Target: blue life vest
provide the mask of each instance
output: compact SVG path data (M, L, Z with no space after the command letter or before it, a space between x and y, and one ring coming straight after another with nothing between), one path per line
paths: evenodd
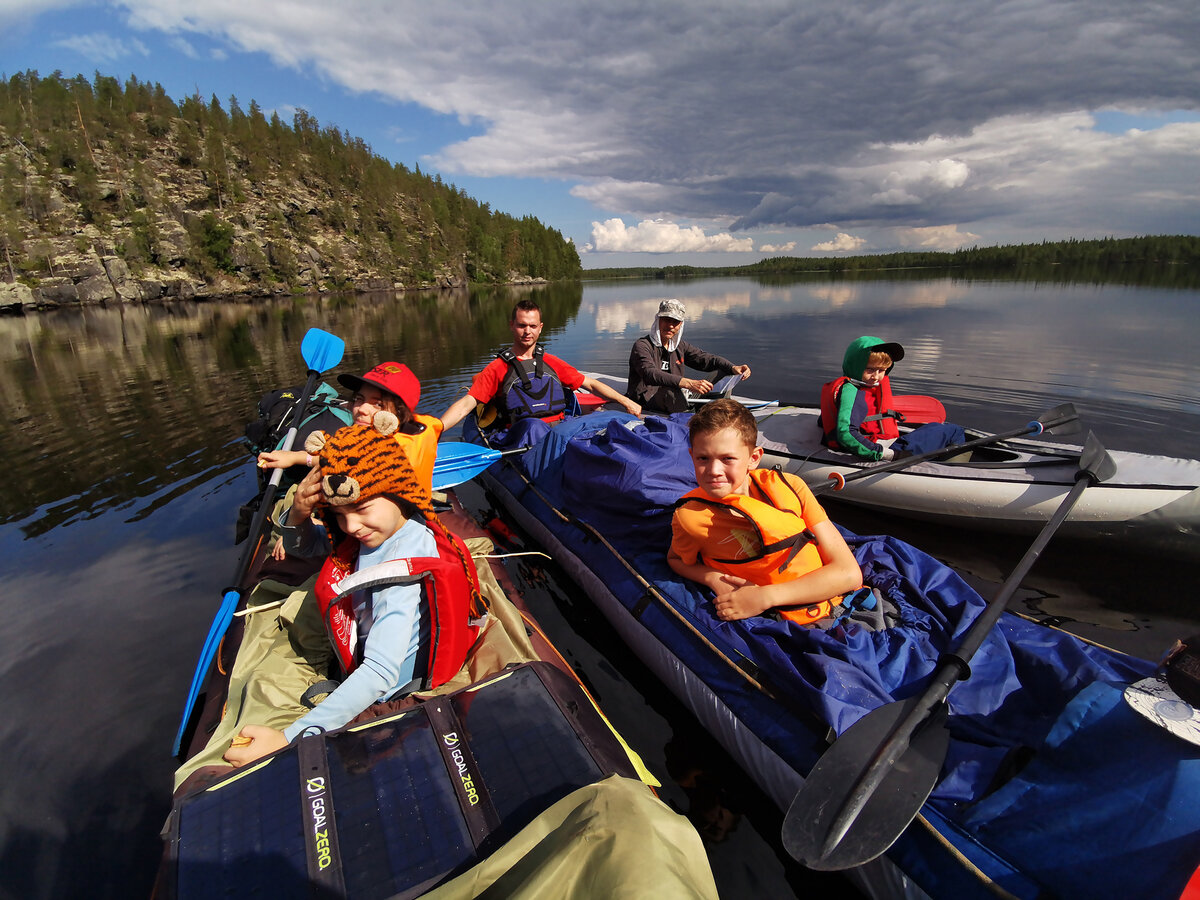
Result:
M562 416L566 411L568 404L567 392L552 367L543 362L544 348L539 344L535 349L531 360L519 360L508 348L497 355L508 364L508 371L496 396L497 404L510 423L519 419L530 418L544 419Z

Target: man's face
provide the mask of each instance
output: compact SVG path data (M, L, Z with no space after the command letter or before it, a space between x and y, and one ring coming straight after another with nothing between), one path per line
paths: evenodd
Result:
M532 310L518 310L510 324L514 345L519 355L532 349L539 339L542 328L540 312Z
M659 334L661 341L664 345L670 342L678 332L682 324L680 320L659 316L658 321Z

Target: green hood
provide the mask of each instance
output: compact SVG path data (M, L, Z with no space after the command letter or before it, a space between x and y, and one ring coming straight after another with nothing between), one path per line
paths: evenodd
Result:
M870 353L875 350L880 350L888 353L893 361L888 370L889 375L893 365L904 357L904 350L900 344L893 342L887 342L872 336L862 336L853 341L848 347L843 358L842 370L844 375L856 381L861 381Z

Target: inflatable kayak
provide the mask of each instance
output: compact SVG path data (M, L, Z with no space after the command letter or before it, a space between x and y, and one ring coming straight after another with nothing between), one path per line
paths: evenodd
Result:
M982 446L925 460L876 477L862 477L882 465L822 446L818 407L787 406L739 397L756 414L765 455L761 466L779 465L783 470L800 476L814 489L830 488L830 479L847 479L844 487L831 496L837 501L923 520L987 530L1032 533L1045 523L1072 486L1081 450L1080 445L1041 437L1016 436L995 442L989 433L967 428L967 440ZM1072 509L1064 526L1064 533L1076 537L1117 537L1159 547L1195 551L1200 533L1200 460L1112 450L1109 454L1117 465L1116 475L1088 491ZM624 380L610 376L592 375L623 391Z
M299 739L283 750L237 770L220 758L245 723L281 727L307 711L303 695L326 693L330 647L310 589L316 568L307 560L267 561L259 551L236 612L200 682L197 710L187 716L172 810L163 831L164 853L154 892L157 898L268 897L465 897L507 892L514 880L531 892L565 897L621 894L716 898L716 889L700 838L688 821L665 806L650 789L657 783L605 717L514 592L484 533L448 492L439 516L450 531L467 541L490 609L462 671L439 689L375 706L339 730Z
M483 476L483 484L531 537L542 544L608 618L628 644L784 811L832 741L874 710L920 693L945 655L952 652L988 604L953 571L916 549L892 537L845 535L864 573L873 605L822 630L760 616L729 623L716 618L708 592L674 574L666 564L673 501L696 486L686 444L686 415L634 419L627 414L603 411L556 425L524 453L497 461ZM1005 612L970 660L970 677L954 686L948 700L949 744L932 793L883 856L847 872L866 894L877 897L1179 897L1200 859L1200 749L1157 727L1122 701L1124 687L1148 676L1156 666Z

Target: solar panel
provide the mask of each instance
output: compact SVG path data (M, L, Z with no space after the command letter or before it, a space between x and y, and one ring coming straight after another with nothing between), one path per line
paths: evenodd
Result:
M519 666L486 684L429 701L401 715L325 735L305 738L250 771L242 772L179 802L170 839L178 898L304 898L329 895L365 900L415 895L469 867L559 799L613 772L615 739L606 727L585 735L600 720L579 688L544 663Z

